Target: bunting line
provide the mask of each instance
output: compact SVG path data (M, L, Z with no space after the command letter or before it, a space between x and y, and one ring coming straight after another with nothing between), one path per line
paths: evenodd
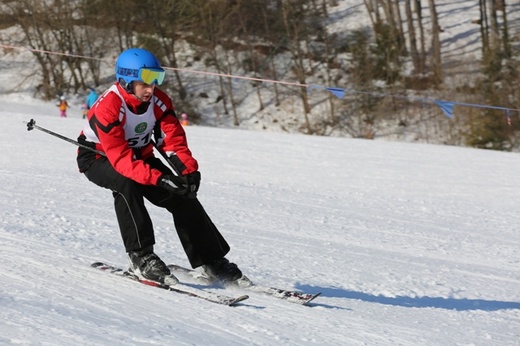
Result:
M361 91L357 90L338 87L331 87L319 85L314 85L260 78L204 71L180 68L167 67L163 66L164 70L170 70L182 72L200 74L230 78L263 82L267 83L280 84L292 86L305 87L308 93L313 89L319 89L326 90L339 99L344 98L347 93L365 94L372 96L397 98L432 103L436 104L447 118L453 119L454 106L464 106L489 109L501 110L506 112L507 123L511 126L511 112L520 112L520 109L514 109L505 107L449 101L424 98L411 97L387 94ZM108 63L113 63L113 59L96 58L94 57L68 53L57 52L32 48L0 44L0 47L8 49L27 50L27 51L85 59L95 60Z

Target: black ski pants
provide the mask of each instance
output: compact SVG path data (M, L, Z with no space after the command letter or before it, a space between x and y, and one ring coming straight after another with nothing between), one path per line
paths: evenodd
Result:
M160 187L140 184L116 172L108 160L104 157L95 160L89 168L84 172L87 178L96 185L112 190L114 199L115 210L122 238L127 252L141 249L155 244L154 230L150 216L145 206L145 198L153 204L166 209L172 214L175 227L179 238L192 267L194 268L225 256L230 250L229 246L209 217L197 198L188 198L175 195ZM145 161L150 165L166 174L172 174L171 170L157 158L153 157Z

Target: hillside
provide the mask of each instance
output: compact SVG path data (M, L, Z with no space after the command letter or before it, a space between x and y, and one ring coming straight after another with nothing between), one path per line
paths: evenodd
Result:
M472 88L481 68L481 44L479 26L473 23L479 16L478 2L471 0L453 1L437 0L437 9L442 30L441 39L443 59L446 73L445 88L439 91L429 90L419 92L411 90L403 97L409 104L406 111L401 110L392 102L392 90L382 91L387 100L382 102L377 126L370 127L362 124L370 122L362 111L357 111L352 98L346 97L342 100L335 100L336 106L345 110L335 118L342 123L334 128L327 125L327 115L331 106L327 99L331 95L325 89L309 88L309 95L313 108L308 117L315 126L317 134L345 137L372 137L377 140L390 140L465 145L462 133L466 130L459 122L459 108L454 113L454 119L448 119L433 101L440 99L455 102L466 102L472 96L455 92L457 87ZM235 99L237 119L233 117L229 102L224 106L218 77L212 74L212 69L195 51L196 47L181 41L177 44L178 71L186 84L187 92L193 100L193 121L201 125L292 133L305 132L306 120L300 99L294 95L295 88L289 84L296 82L296 77L288 71L279 77L279 88L283 90L279 105L275 100L273 82L265 81L257 94L253 81L241 78L253 77L250 71L243 71L240 63L232 72L237 78L233 79L232 86ZM0 63L5 73L0 79L0 93L7 94L19 93L36 95L39 74L27 68L35 63L31 53L23 50L6 50L7 54ZM329 22L327 30L346 42L354 30L372 30L365 7L362 0L328 1ZM307 84L322 87L337 87L348 91L352 86L352 78L346 71L352 68L351 55L344 53L338 59L337 79L334 85L328 85L323 69L318 67L313 74L308 76ZM520 26L520 3L513 3L508 6L509 31L512 37L518 37ZM118 53L114 53L101 62L105 84L98 86L100 92L113 81L113 63ZM77 95L67 94L74 107L70 112L74 115L79 115L84 96L81 92ZM281 54L276 64L285 67L290 56ZM12 27L4 31L6 37L17 38L16 28ZM424 22L426 30L425 34L429 36L429 17L425 15ZM412 67L407 62L403 67L405 75ZM518 121L518 112L512 111L514 124ZM379 100L379 94L370 95L373 102ZM175 102L182 104L180 98L173 94ZM173 71L169 71L169 79L174 80ZM263 110L259 100L258 94L262 96ZM315 61L310 61L308 65L319 64ZM180 105L179 112L186 111ZM238 119L239 125L233 125ZM394 99L398 104L401 99Z

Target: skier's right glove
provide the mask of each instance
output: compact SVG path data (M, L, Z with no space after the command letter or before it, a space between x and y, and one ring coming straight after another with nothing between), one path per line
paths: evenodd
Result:
M157 186L161 187L165 189L171 193L182 196L186 195L189 191L189 186L188 182L186 178L173 175L162 175L158 181Z

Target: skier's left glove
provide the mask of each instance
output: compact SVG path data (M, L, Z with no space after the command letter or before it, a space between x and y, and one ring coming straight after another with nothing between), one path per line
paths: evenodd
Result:
M189 191L186 196L189 198L195 198L197 197L197 193L199 189L201 179L201 175L199 171L195 171L185 176L187 178L188 184L188 189Z

